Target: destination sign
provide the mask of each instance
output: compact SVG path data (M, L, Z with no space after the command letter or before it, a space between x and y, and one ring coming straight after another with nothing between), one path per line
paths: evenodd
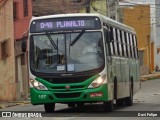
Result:
M32 34L34 32L38 32L55 31L70 30L81 29L79 30L84 29L100 29L101 27L100 20L96 17L79 17L75 18L68 18L50 19L36 20L32 22L30 30Z

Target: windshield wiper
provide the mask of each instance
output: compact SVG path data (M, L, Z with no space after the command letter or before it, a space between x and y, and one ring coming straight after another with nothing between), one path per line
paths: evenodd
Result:
M52 45L55 49L56 50L58 50L58 48L54 41L53 40L49 33L46 33L46 34Z
M73 46L79 39L85 32L85 30L82 30L76 38L71 42L70 46Z

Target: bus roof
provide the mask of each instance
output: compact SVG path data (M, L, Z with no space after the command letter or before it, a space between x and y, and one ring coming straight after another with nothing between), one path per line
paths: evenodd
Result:
M123 29L133 33L135 33L135 30L131 27L121 23L109 18L110 17L107 17L98 13L72 13L70 14L61 14L49 15L36 17L32 17L31 21L43 19L55 18L59 18L64 17L62 18L67 17L76 17L83 16L81 17L86 16L96 16L100 18L103 22L108 24L108 25Z
M130 32L135 33L136 33L134 28L131 27L121 23L109 18L102 15L102 17L103 21L111 26L123 29Z

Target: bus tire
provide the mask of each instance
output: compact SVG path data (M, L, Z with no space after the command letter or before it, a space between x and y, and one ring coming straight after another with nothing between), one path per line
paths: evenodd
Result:
M84 107L84 103L77 103L77 108L83 108Z
M55 108L55 103L46 103L48 104L44 104L45 111L48 113L54 112Z
M130 95L130 96L125 99L125 105L128 106L132 106L133 104L133 81L131 80Z
M73 108L77 105L74 103L68 103L68 107Z
M83 103L79 102L81 103L77 103L77 107L78 111L82 112L84 109L84 103L82 102Z
M124 104L124 99L117 99L116 101L116 105L119 106L123 106Z
M114 96L114 99L117 99L117 80L115 76L114 83L114 94L113 92Z
M113 104L113 100L107 102L103 102L103 110L107 112L112 112L114 108Z

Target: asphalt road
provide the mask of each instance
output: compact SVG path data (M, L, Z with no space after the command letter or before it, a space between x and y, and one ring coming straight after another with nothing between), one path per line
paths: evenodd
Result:
M79 109L73 108L68 108L68 106L63 104L56 104L56 106L55 113L45 113L42 105L34 106L30 104L26 105L22 105L1 109L0 111L30 111L28 112L34 111L42 113L43 117L41 118L34 118L35 120L44 119L66 120L70 120L74 119L79 120L85 119L90 120L96 119L94 120L129 120L127 119L134 120L159 120L160 118L155 116L160 116L160 79L155 79L157 80L151 80L143 82L142 83L142 87L140 91L135 95L134 96L134 102L133 106L125 107L127 106L117 107L116 105L113 112L103 112L102 105L101 103L95 104L86 104L82 111L77 110ZM28 118L20 118L14 117L16 118L7 118L7 119L15 120L24 119L30 119ZM6 120L6 118L2 118L0 118L1 120L4 119ZM130 116L135 116L133 117L128 117Z

